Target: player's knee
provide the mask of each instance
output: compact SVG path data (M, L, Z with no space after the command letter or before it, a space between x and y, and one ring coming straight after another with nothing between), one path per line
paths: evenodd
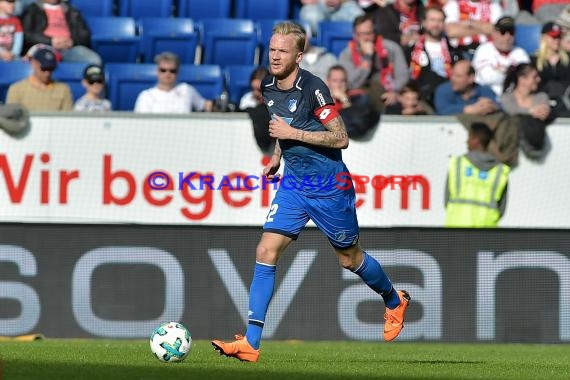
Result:
M351 271L355 271L359 267L362 262L362 257L361 250L355 246L345 250L336 250L337 256L340 264L343 268Z
M259 262L267 264L275 264L277 260L278 253L277 250L275 250L271 249L261 242L257 247L256 250L256 261Z
M357 269L358 265L359 265L353 257L348 255L339 255L339 264L345 269L353 271Z

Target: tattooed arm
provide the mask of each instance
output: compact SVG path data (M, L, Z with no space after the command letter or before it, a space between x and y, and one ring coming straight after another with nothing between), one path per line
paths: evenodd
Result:
M314 145L335 148L346 149L349 144L349 140L345 125L342 117L338 116L325 123L324 125L327 131L305 131L297 130L296 135L294 139L306 143Z
M287 139L300 141L308 144L326 147L343 149L347 148L349 144L349 140L345 125L341 117L337 116L330 119L323 124L327 131L303 131L290 126L281 118L276 116L271 121L269 126L270 136L280 139Z

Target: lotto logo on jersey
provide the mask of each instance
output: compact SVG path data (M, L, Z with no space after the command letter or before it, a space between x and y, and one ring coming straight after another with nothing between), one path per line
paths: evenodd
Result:
M323 95L319 89L315 90L315 95L320 106L324 106L326 103Z
M319 118L320 120L324 120L327 119L328 115L329 117L331 113L331 109L329 108L324 108L319 114Z

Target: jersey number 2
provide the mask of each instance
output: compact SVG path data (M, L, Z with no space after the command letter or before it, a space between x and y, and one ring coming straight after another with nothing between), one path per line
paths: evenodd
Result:
M266 222L273 222L273 217L276 213L278 209L278 204L273 204L270 209L266 219Z

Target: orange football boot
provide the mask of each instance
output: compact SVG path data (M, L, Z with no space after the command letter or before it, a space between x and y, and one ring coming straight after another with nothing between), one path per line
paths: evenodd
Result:
M238 359L242 361L253 362L257 362L259 355L260 351L253 348L244 336L237 334L239 335L235 335L235 341L227 343L219 340L213 340L211 343L214 347L220 354L229 357L233 357Z
M391 341L395 339L399 334L404 326L404 316L410 300L412 300L408 292L404 290L397 291L400 301L400 305L394 309L387 308L384 317L385 321L384 330L384 337L385 341Z

